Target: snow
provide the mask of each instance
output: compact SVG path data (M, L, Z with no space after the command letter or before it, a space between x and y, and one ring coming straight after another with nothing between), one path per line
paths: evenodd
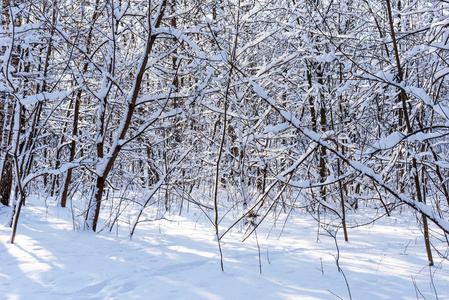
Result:
M329 63L337 59L337 58L334 53L324 53L326 54L318 55L316 58L317 62L324 63Z
M129 7L129 3L125 3L122 8L121 6L120 8L120 2L117 1L114 6L114 15L116 20L120 20L124 15L128 9Z
M349 88L352 83L352 82L348 80L344 85L337 88L336 91L337 95L342 95L345 90L349 89Z
M360 172L369 176L374 180L381 184L381 185L385 185L381 176L376 173L373 169L367 166L360 162L356 161L349 161L349 162L354 169Z
M201 50L199 46L186 35L172 27L166 28L168 27L159 27L157 28L153 28L153 34L159 34L163 33L174 36L178 39L184 41L191 48L195 51L198 58L202 59L206 59L206 54L202 51Z
M381 79L387 82L394 82L394 75L388 72L380 71L376 74L376 77Z
M377 150L378 149L384 150L386 149L390 149L394 147L401 142L404 138L404 134L401 132L394 132L389 135L380 139L375 143L373 144L373 148Z
M422 100L423 100L424 103L431 106L433 105L431 100L429 96L424 89L411 86L409 86L405 88L406 92L411 94L414 95Z
M289 123L285 122L285 123L278 124L276 125L272 125L270 124L266 126L265 132L267 133L271 132L272 133L278 133L285 130L290 126Z
M261 69L257 72L256 76L258 77L265 73L271 69L277 66L280 66L289 62L298 57L302 50L299 50L292 54L286 54L274 59L268 65L261 67Z
M228 52L223 51L219 51L219 53L210 57L209 59L210 61L221 62L226 62L230 61L229 57L227 53Z
M50 93L44 92L30 96L20 99L20 103L23 105L30 105L40 101L46 101L44 100L52 101L69 97L72 92L73 91L61 91L57 92L54 92Z
M434 164L439 166L443 168L449 168L449 162L445 161L435 161Z
M435 73L434 78L439 79L442 77L443 77L449 74L449 68L444 68L442 69L441 69Z
M276 31L270 32L262 32L252 39L242 47L241 47L236 51L237 53L237 57L249 49L261 43L277 32L277 29Z
M333 238L322 228L317 242L316 223L309 215L299 212L292 213L279 239L286 215L281 214L276 226L270 215L257 231L262 265L262 274L259 273L259 253L254 236L242 243L242 232L233 228L222 240L225 272L221 272L218 252L213 228L205 216L193 208L181 216L166 214L164 218L156 221L140 223L132 240L127 235L128 228L121 226L117 233L105 230L98 234L87 231L72 230L71 215L68 209L57 207L54 200L30 197L23 209L15 244L9 244L11 229L7 226L0 226L0 295L5 299L339 299L350 299L342 273L338 272L335 261L337 254ZM428 269L423 238L413 215L404 211L403 215L397 215L377 221L373 224L349 229L349 242L344 242L338 231L339 263L347 279L353 299L416 299L416 293L421 293L427 299L435 299L435 288L439 299L449 299L447 284L449 277L447 263L436 257L436 266ZM0 206L0 222L5 223L9 207ZM229 223L229 217L222 222L223 230ZM369 218L360 212L359 218ZM355 217L348 214L348 219Z
M417 132L417 133L412 135L407 138L407 141L412 142L416 142L414 141L422 142L431 139L443 137L447 134L444 132L433 132L427 133L421 132Z
M449 119L449 107L445 106L445 105L440 103L436 104L433 104L431 99L424 89L411 86L408 86L404 88L406 92L407 92L419 98L427 105L433 108L435 112L445 119Z
M250 79L248 79L248 81L253 87L254 92L260 97L265 100L267 100L270 104L274 105L274 99L269 99L268 95L262 87L252 80Z

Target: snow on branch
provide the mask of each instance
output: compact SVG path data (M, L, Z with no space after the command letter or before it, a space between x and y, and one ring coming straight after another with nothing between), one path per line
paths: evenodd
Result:
M289 123L293 126L305 136L335 154L336 156L349 165L355 170L368 177L376 184L383 188L396 198L424 215L432 221L436 225L445 232L449 234L449 222L446 220L440 217L433 211L432 207L424 203L413 200L403 193L399 193L389 185L383 181L382 177L376 173L373 169L361 162L350 160L339 151L330 146L330 144L325 141L325 136L313 131L305 129L302 125L299 119L298 119L291 114L275 106L275 100L268 96L267 92L259 85L252 80L247 78L248 81L253 87L254 92L267 102Z
M171 35L175 37L179 40L181 40L188 44L190 48L192 48L200 59L206 59L206 56L204 52L200 50L199 46L194 42L187 36L174 28L170 27L171 28L165 27L159 27L153 29L153 34L166 34Z
M29 173L22 181L22 185L25 187L29 182L38 177L44 175L61 175L67 172L67 170L79 167L83 165L87 165L92 164L95 162L93 161L82 159L81 159L74 161L65 163L55 169L51 169L49 168L40 170L37 172Z
M63 99L68 97L71 95L72 91L60 91L58 92L54 92L50 93L44 92L40 93L20 99L20 103L23 105L29 105L34 104L41 101L54 101L59 99Z

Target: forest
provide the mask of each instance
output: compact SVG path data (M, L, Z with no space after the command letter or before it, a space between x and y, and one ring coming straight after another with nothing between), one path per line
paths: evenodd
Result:
M449 258L449 2L442 0L156 0L2 0L0 18L0 203L11 245L18 241L29 196L43 202L50 201L70 216L71 229L101 234L125 229L130 239L146 224L173 214L182 215L194 209L206 217L213 232L223 271L222 240L238 227L243 241L257 237L257 229L286 215L285 229L289 217L305 213L315 220L317 230L350 242L353 229L395 215L404 215L418 227L424 242L421 250L430 266ZM357 215L370 216L361 223Z

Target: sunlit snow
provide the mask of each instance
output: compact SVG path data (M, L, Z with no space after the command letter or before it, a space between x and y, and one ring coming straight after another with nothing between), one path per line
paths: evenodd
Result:
M9 244L11 229L5 225L0 228L0 291L1 299L249 299L349 299L349 293L342 272L338 272L336 264L337 252L334 241L325 227L317 233L317 224L309 215L299 211L290 215L283 229L287 214L276 212L279 217L276 223L270 215L257 231L262 274L259 269L259 252L254 235L242 244L243 232L238 228L231 230L222 240L225 272L220 271L220 260L213 228L202 212L193 208L181 215L167 213L164 219L139 224L133 239L129 239L129 230L125 225L111 233L106 229L99 233L72 229L71 215L68 209L57 207L52 199L29 198L22 215L15 244ZM403 211L403 214L384 218L372 224L349 229L350 242L344 242L338 232L339 263L347 279L352 299L416 299L417 292L428 298L449 299L447 263L436 257L436 267L428 268L422 234L412 214ZM2 206L0 210L1 222L5 223L9 208ZM222 229L230 225L232 215L221 222ZM361 221L370 219L361 212L357 218Z

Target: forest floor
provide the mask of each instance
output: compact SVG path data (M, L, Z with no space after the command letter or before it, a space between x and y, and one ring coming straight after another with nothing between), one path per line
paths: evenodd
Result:
M290 215L284 229L286 215L280 214L277 223L268 217L255 234L242 243L242 229L235 228L223 238L224 272L221 271L219 254L213 227L201 211L193 209L181 215L166 213L163 219L139 224L133 238L129 238L129 229L124 225L117 231L104 230L99 233L73 229L70 209L57 207L52 201L29 198L20 218L15 244L10 244L11 229L5 224L10 207L0 206L0 299L241 299L351 299L386 299L449 299L449 262L441 259L434 250L435 266L428 268L422 234L412 213L383 218L372 224L349 229L349 242L343 241L342 230L337 233L339 256L334 238L322 228L318 234L316 221L306 213L297 212ZM223 228L232 224L232 216L222 222ZM338 271L336 258L343 272Z

